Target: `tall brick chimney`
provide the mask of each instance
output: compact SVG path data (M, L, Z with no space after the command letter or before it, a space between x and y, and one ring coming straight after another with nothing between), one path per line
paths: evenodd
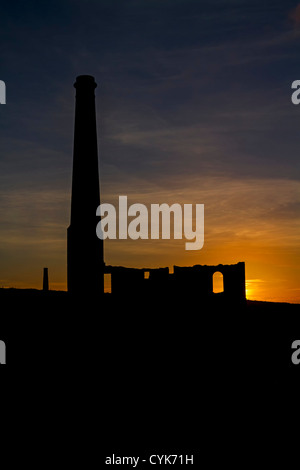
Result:
M75 124L74 139L71 214L70 226L67 231L67 273L68 291L75 295L101 295L104 291L104 265L103 242L96 235L96 210L100 203L100 193L98 161L95 96L94 90L97 86L93 77L88 75L82 75L77 77L74 86L76 89Z

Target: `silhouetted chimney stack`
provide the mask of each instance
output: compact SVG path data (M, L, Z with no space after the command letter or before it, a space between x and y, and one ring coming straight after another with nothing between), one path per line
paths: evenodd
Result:
M48 291L49 289L49 285L48 272L48 268L44 268L43 273L43 291Z
M103 241L96 236L96 224L100 221L96 217L96 210L100 203L100 193L98 161L95 96L94 90L97 86L93 77L88 75L78 76L74 85L76 89L75 124L74 139L71 214L71 219L67 234L68 246L67 252L68 274L68 291L74 294L104 294L104 270Z

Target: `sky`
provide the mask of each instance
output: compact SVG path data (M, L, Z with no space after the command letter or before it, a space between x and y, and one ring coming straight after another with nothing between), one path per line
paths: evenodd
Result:
M205 204L205 241L200 251L185 251L184 240L110 240L105 243L105 260L107 264L141 267L208 265L246 263L247 297L256 300L300 302L300 258L299 254L300 216L299 156L300 150L300 107L291 104L292 82L300 78L300 2L287 0L54 0L50 2L30 1L1 1L0 30L0 79L6 82L6 105L0 105L0 287L42 287L43 267L48 267L50 288L66 290L66 230L69 223L74 120L75 77L82 74L93 74L98 84L96 93L101 194L101 201L117 204L119 195L128 195L128 203L180 203Z

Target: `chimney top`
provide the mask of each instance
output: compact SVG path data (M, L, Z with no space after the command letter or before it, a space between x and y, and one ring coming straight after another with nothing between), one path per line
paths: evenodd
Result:
M97 86L96 82L94 77L90 75L80 75L76 77L76 81L74 85L75 88L83 86L83 87L92 86L94 90Z

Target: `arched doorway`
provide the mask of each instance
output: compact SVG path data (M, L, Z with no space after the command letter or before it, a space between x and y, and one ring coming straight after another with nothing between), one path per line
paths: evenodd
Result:
M215 294L224 292L224 283L223 274L220 272L218 271L213 274L213 293L215 293Z

